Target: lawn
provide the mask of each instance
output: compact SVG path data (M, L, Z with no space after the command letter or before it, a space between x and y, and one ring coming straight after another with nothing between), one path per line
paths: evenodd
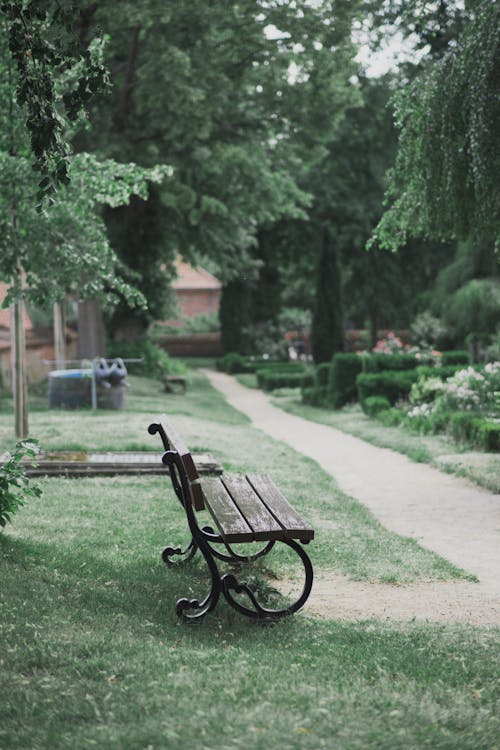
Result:
M356 748L494 750L500 731L498 704L498 630L455 626L318 620L304 613L269 628L247 621L222 603L199 627L182 626L173 613L177 597L202 593L206 584L204 565L196 560L182 569L166 570L158 557L164 544L185 537L183 520L167 481L163 477L83 479L44 479L42 498L30 502L0 536L1 585L0 747L12 750L52 750L93 747L117 750L197 748ZM158 439L147 435L147 425L159 411L168 411L193 449L210 451L228 468L268 471L319 532L309 550L316 568L332 568L356 579L402 581L458 577L466 575L415 543L385 531L361 505L343 495L317 465L251 428L247 420L228 406L200 374L193 372L186 396L165 396L156 381L133 377L125 413L46 411L43 397L33 403L31 431L48 448L156 449ZM12 445L11 415L6 404L1 415L0 451ZM288 560L278 555L273 574L289 575Z

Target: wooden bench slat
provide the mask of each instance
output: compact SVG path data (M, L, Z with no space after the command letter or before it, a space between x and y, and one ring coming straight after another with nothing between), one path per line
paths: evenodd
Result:
M254 533L245 520L229 494L218 478L214 477L207 477L200 481L200 485L203 491L206 504L221 534L226 541L235 542L242 542L253 541L255 538Z
M193 499L193 503L196 510L200 511L204 509L203 495L199 483L199 475L191 453L185 442L176 430L166 415L162 414L158 419L157 425L165 447L165 441L173 451L177 452L182 462L187 477L189 481Z
M244 475L223 474L221 480L231 496L234 502L250 527L253 531L255 540L267 540L283 538L284 534L284 529L263 503L248 482Z
M268 509L286 530L284 535L288 538L297 538L303 540L310 540L314 538L314 532L288 502L276 486L268 475L248 474L247 479Z

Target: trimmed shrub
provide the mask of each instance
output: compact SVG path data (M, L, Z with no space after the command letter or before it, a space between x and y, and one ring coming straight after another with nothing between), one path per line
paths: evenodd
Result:
M456 412L450 413L448 425L448 430L455 441L460 443L472 441L473 425L474 422L477 418L469 412Z
M457 365L470 365L470 357L468 351L464 350L452 350L450 351L443 351L441 357L442 366Z
M340 408L351 401L357 401L357 395L356 376L362 372L363 358L357 354L347 353L338 353L333 356L330 366L327 390L327 399L334 409Z
M418 377L424 378L437 377L443 380L453 376L457 372L463 369L463 365L448 365L437 367L425 365L422 365L417 368Z
M473 441L475 446L485 451L494 452L500 452L500 422L496 422L486 419L478 419L474 421L473 436Z
M285 387L301 387L303 378L306 370L305 366L302 362L296 363L283 362L281 363L271 363L267 366L256 371L258 387L264 390L269 391Z
M456 442L463 443L470 443L478 449L490 452L500 452L500 423L481 417L476 414L469 412L454 412L450 414L448 425L448 431Z
M257 371L257 377L258 387L266 391L271 391L280 388L295 388L302 386L303 372L299 371L282 371L270 369L271 370L261 370Z
M387 398L383 396L372 396L367 398L366 398L362 404L362 408L365 413L366 414L371 417L375 417L380 412L390 409L391 405Z
M420 364L418 358L412 354L387 354L383 353L377 354L374 353L370 354L366 354L362 356L362 368L364 373L375 373L390 370L388 371L411 370L415 368Z
M248 361L248 358L236 352L229 352L221 358L217 360L216 365L218 370L231 374L236 374L253 372L255 370L255 366Z
M413 370L389 371L370 374L364 373L357 376L356 381L358 391L359 399L362 405L365 400L372 396L384 396L392 406L401 398L407 398L411 389L412 384L418 380L418 372L414 368Z
M396 408L389 408L381 411L376 414L376 419L385 426L397 426L401 424L404 420L404 415L402 411Z
M302 388L301 393L302 402L305 404L317 407L323 406L324 404L323 399L320 392L316 386L311 386Z
M301 388L306 389L315 387L315 376L314 371L310 370L303 373L302 375Z

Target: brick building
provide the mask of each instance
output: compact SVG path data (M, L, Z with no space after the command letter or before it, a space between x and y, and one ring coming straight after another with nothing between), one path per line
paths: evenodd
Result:
M172 284L182 316L190 318L202 314L217 313L219 309L221 284L211 273L202 268L194 268L179 258L175 264L177 278Z
M34 328L26 307L24 307L23 319L26 342L26 355L28 382L32 384L37 383L45 379L49 370L54 366L46 363L55 359L53 334L52 328ZM10 310L2 307L7 291L7 285L0 281L0 382L10 389L11 385L11 338L10 331L11 327ZM76 332L66 329L66 337L67 357L76 357Z

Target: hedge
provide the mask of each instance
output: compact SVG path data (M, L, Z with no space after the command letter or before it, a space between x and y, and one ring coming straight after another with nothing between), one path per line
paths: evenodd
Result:
M468 351L464 350L452 350L448 351L442 351L441 362L443 366L452 365L464 365L466 366L470 364L470 357Z
M365 413L370 417L374 417L383 411L391 409L391 405L387 398L383 396L371 396L366 398L362 404L362 408Z
M273 368L259 369L256 374L258 387L267 391L271 391L278 388L291 387L301 387L304 376L304 367L297 364L292 364L285 368Z
M362 362L362 369L364 373L376 373L386 371L412 370L418 366L419 361L415 355L411 354L372 354L364 354L360 357Z
M324 397L321 393L316 386L307 386L302 388L301 392L302 402L305 404L318 407L324 406Z
M422 365L417 368L418 375L423 378L438 377L443 380L453 376L457 372L464 369L464 365L450 365L436 366Z
M469 412L455 412L450 415L448 426L448 430L456 442L472 443L473 446L484 451L495 452L500 452L500 422L496 422L479 416Z
M331 406L335 409L341 408L345 404L357 400L357 394L356 377L362 372L363 358L357 354L347 353L338 353L333 356L329 371L329 377L327 391L327 399Z
M253 373L260 368L285 367L290 366L290 363L284 362L278 362L269 360L257 359L234 352L230 352L220 358L216 362L216 366L218 370L231 374Z
M416 369L405 371L406 370L397 371L388 371L370 374L364 373L357 376L356 382L359 398L361 405L368 398L374 396L382 396L386 398L392 406L401 398L407 398L414 382L418 381L418 373Z
M248 360L248 358L236 352L231 352L216 361L216 366L218 370L231 374L236 374L253 372L255 368Z

